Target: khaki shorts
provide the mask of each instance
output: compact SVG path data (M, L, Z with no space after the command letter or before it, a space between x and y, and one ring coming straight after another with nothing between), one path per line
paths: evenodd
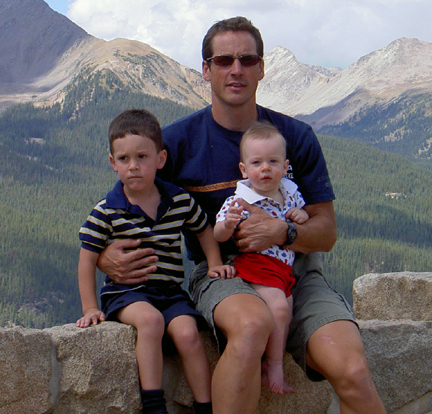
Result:
M306 373L311 380L316 381L324 380L324 376L306 366L306 359L307 343L311 335L319 328L330 322L341 320L349 320L356 322L350 306L343 296L333 289L322 275L322 266L321 253L313 253L308 255L297 254L293 267L293 274L296 279L296 283L292 291L294 301L293 308L293 318L286 347L287 352L291 353L297 363ZM212 279L207 276L207 262L202 262L192 269L189 282L189 289L193 300L213 331L218 342L220 350L224 349L225 339L214 323L213 316L214 309L223 299L234 294L247 293L259 296L249 284L238 277L226 280Z

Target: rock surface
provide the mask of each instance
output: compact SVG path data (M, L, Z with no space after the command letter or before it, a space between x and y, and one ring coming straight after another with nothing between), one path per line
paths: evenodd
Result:
M140 408L138 375L134 349L136 335L133 328L113 322L106 322L88 329L79 329L72 324L41 330L17 328L0 329L0 414L44 413L139 414ZM374 382L389 414L430 414L432 410L432 362L431 273L367 274L354 282L354 310L359 318L359 324ZM299 392L294 395L277 396L264 389L256 414L333 414L339 412L336 401L332 401L332 390L328 382L314 383L308 380L290 356L286 354L284 362L286 378ZM174 354L166 354L164 364L164 386L168 403L168 409L171 414L192 414L192 396L184 378L178 356ZM204 331L202 338L212 366L216 364L218 357L215 345L209 333Z
M406 319L416 321L432 321L432 272L426 272L422 273L405 272L401 273L367 274L355 280L353 287L353 307L357 318L367 320L373 319L388 320L395 320Z

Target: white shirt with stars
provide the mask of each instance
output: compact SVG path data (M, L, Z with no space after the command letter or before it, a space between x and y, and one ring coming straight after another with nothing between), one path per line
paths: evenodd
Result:
M284 202L283 205L271 198L263 196L255 192L250 186L250 179L239 181L234 195L226 199L216 218L216 222L224 221L228 209L233 200L241 198L250 204L255 205L261 208L273 217L286 221L285 216L289 209L293 207L301 208L306 204L295 182L283 177L279 185L279 190L283 197ZM277 258L287 265L292 265L295 258L295 253L286 246L272 245L268 249L258 252L262 254ZM244 210L243 215L245 220L250 214Z

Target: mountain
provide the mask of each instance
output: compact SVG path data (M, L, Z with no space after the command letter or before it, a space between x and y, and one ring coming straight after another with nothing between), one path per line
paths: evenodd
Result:
M415 39L402 38L361 58L346 69L307 65L298 61L293 53L279 45L265 54L266 75L260 83L257 95L258 103L308 122L319 133L358 140L381 149L402 155L428 168L432 168L432 74L432 44ZM32 102L37 105L50 105L63 102L67 93L83 80L98 79L100 86L109 79L111 93L119 89L142 93L168 100L196 109L207 105L211 98L209 84L203 80L200 73L180 64L144 43L123 39L116 39L108 42L91 36L65 17L51 10L43 0L1 0L0 12L0 111L16 103Z
M101 73L112 74L119 80L119 84L132 90L171 100L195 108L204 107L210 98L209 88L199 72L183 66L144 43L119 38L109 42L91 36L68 19L50 8L43 0L2 0L0 7L0 34L2 41L0 45L0 110L17 103L30 102L51 104L62 101L68 85L78 77L89 78Z
M1 35L0 52L0 79L1 95L6 91L8 86L17 91L21 88L32 87L39 77L43 77L57 66L59 57L66 51L75 45L84 44L93 38L82 29L68 20L65 16L51 10L47 4L40 0L2 0L0 4L0 31Z
M279 46L265 54L266 75L260 84L257 96L258 102L274 109L291 115L310 123L317 132L356 139L381 148L407 156L414 160L430 161L432 153L432 114L430 110L432 102L432 44L415 39L402 38L381 49L362 57L354 64L343 70L336 68L324 68L306 65L298 61L292 52Z

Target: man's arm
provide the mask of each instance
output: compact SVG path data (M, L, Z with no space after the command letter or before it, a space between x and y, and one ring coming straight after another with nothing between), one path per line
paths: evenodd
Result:
M286 222L279 219L273 218L257 206L252 206L243 200L239 200L238 203L251 213L250 217L240 223L234 236L240 251L245 252L261 251L269 247L273 244L283 245L286 241L286 236L288 227ZM313 252L322 251L327 252L331 250L335 243L337 237L335 216L332 201L308 205L304 207L309 216L309 220L302 224L296 224L298 234L296 240L289 247L294 251L307 254Z
M100 255L96 266L103 272L108 275L111 279L120 284L130 284L141 283L148 280L147 275L148 274L156 271L157 267L151 264L159 261L158 257L154 255L155 251L151 248L139 249L129 252L124 251L136 247L141 243L141 239L129 239L125 240L118 240L106 247Z

